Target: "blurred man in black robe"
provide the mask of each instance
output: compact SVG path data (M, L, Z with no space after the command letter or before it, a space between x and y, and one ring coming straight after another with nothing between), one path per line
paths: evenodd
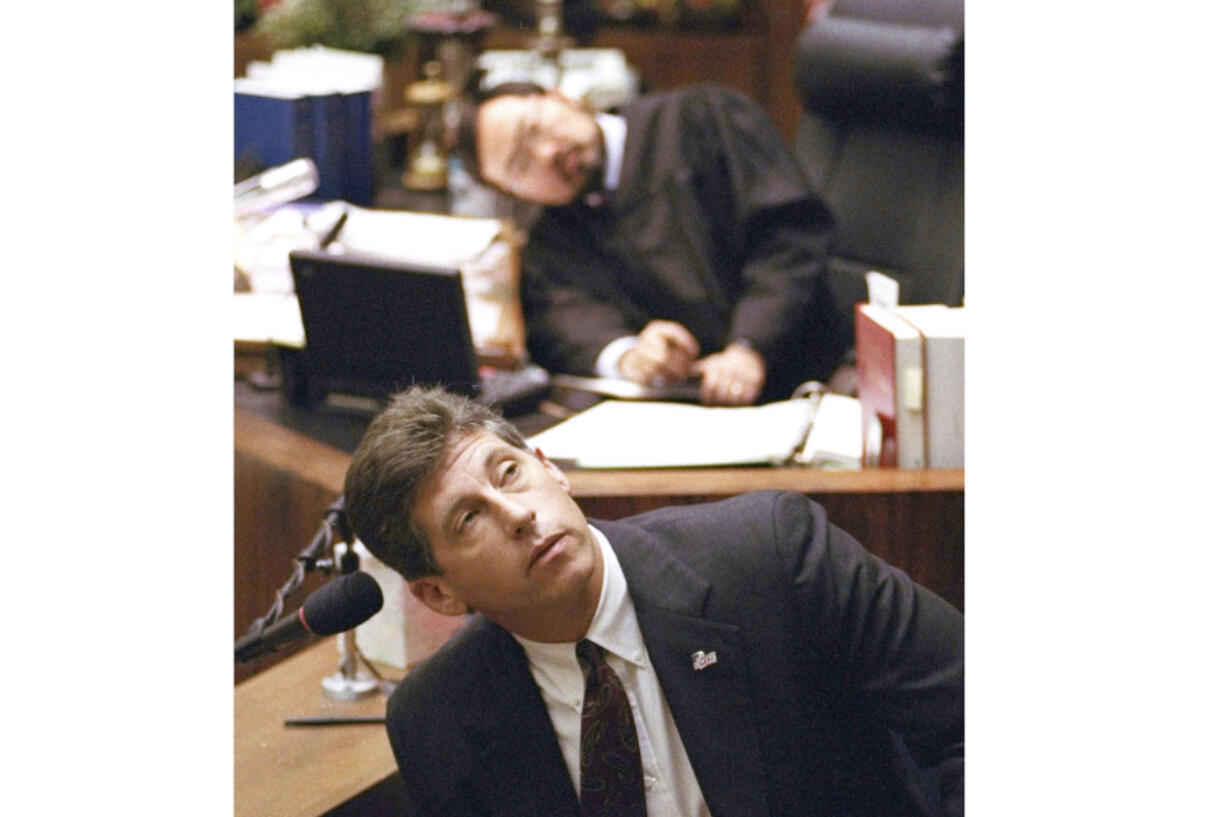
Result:
M803 380L828 380L853 343L848 320L837 312L825 278L825 258L835 220L762 110L739 93L713 86L698 86L634 99L615 114L598 113L556 92L519 84L494 89L471 110L457 140L458 151L484 182L516 198L545 206L524 249L521 289L531 357L552 371L618 377L649 385L665 385L700 377L703 403L737 405L785 398Z

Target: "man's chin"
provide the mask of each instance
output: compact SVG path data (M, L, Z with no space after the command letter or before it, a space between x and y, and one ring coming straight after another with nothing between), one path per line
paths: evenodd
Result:
M553 190L538 197L526 198L534 203L546 206L566 206L593 192L600 192L603 188L602 179L598 167L582 173L570 174L557 174L554 178L563 183L553 185Z
M602 192L604 188L602 174L602 169L598 164L587 168L579 176L576 197L583 196L593 193Z
M532 200L532 203L549 207L558 207L570 205L578 199L578 192L571 192L567 193L560 193L555 196Z
M557 196L548 201L538 202L549 206L565 206L579 200L590 191L599 189L599 185L593 185L586 179L573 180L564 191L559 191Z

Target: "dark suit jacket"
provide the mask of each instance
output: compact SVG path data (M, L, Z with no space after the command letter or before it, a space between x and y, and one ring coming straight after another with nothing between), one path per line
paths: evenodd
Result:
M583 202L543 209L524 250L521 293L532 357L549 369L590 375L600 350L615 338L636 334L652 319L672 319L687 327L699 341L703 355L721 350L733 340L748 339L763 355L767 364L766 400L785 396L805 378L826 378L852 343L850 328L835 306L828 284L825 258L835 221L808 183L793 155L760 109L742 95L711 85L644 97L620 111L627 121L626 155L612 203L594 209Z
M849 535L829 524L821 507L798 494L755 493L718 503L671 508L616 522L593 522L608 538L623 569L648 651L709 808L715 816L962 814L962 617L955 609L862 549ZM415 814L460 817L467 815L578 815L578 804L548 716L521 647L507 632L479 615L424 665L410 673L388 701L388 731ZM697 650L716 653L717 663L695 672L691 656Z

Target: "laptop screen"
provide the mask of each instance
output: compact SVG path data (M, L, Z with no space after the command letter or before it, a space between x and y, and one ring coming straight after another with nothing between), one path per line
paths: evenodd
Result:
M469 326L460 270L407 264L363 256L301 250L290 253L291 269L298 297L306 340L306 359L311 380L319 390L381 398L412 385L443 385L458 393L475 396L479 390L477 363Z

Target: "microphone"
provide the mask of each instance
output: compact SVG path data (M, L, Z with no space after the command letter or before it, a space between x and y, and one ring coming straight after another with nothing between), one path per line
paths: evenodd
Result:
M310 594L297 611L278 620L261 632L244 636L235 643L235 661L244 662L276 650L286 643L311 634L322 636L332 635L352 629L375 615L382 607L383 599L379 584L367 573L356 571L339 576Z

